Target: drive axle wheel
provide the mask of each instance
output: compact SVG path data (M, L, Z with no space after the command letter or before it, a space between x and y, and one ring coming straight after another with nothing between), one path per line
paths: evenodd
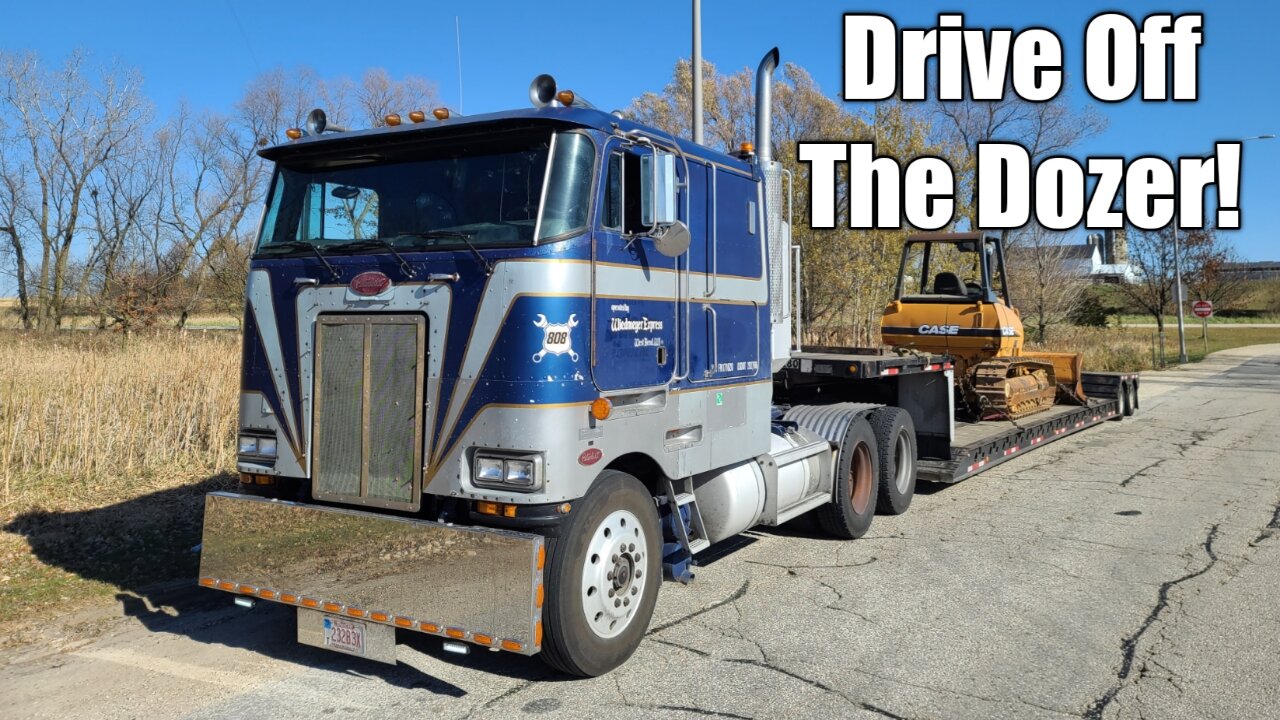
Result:
M545 635L540 657L554 668L573 675L592 677L606 673L625 662L639 645L651 619L662 576L659 547L661 532L652 496L635 477L611 469L599 476L586 496L574 504L557 537L548 539L549 553L545 578L547 597L543 620Z
M871 412L869 419L876 436L879 452L879 491L876 511L886 514L902 514L908 509L913 498L916 485L916 467L917 443L914 426L911 416L901 408L885 407Z
M880 481L879 454L875 433L865 417L858 417L849 425L838 458L833 502L818 509L817 517L822 528L831 535L844 539L854 539L866 534L874 517Z

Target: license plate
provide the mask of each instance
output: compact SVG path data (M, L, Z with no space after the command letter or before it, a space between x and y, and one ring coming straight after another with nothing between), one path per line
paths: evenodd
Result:
M324 638L325 647L360 656L365 655L365 623L336 617L325 616L323 620Z

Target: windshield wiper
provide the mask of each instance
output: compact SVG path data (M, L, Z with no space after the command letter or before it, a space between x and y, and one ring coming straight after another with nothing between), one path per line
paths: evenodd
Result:
M385 238L377 237L349 243L336 247L333 251L342 253L369 249L375 247L382 247L388 250L396 259L407 277L416 278L416 272L411 265L396 249L392 241Z
M394 236L393 241L398 239L407 238L432 239L452 239L461 240L475 256L485 269L486 277L492 276L494 268L491 263L477 248L471 241L474 233L443 230L429 230L425 231L403 232Z
M319 247L313 243L300 240L290 240L286 241L273 242L259 249L259 253L268 252L278 248L283 249L306 249L311 251L322 263L326 268L333 279L339 279L341 274L327 259Z

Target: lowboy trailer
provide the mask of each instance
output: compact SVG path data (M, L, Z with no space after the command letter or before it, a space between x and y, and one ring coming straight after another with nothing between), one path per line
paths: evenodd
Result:
M753 150L725 155L591 107L543 75L529 89L535 109L466 117L416 112L379 130L326 132L324 113L312 112L307 133L290 131L291 142L262 151L276 166L248 279L239 420L240 493L210 493L206 504L199 584L234 594L242 606L265 600L296 607L300 642L394 664L397 630L437 635L455 652L479 647L540 657L566 673L594 677L619 666L635 651L647 628L663 578L689 583L700 552L745 530L813 513L826 532L849 540L865 534L876 512L901 513L910 505L917 479L954 482L1060 437L1133 412L1138 384L1131 374L1086 374L1088 398L1017 422L959 421L954 361L948 355L800 346L797 250L790 239L789 177L770 153L770 100L776 48L757 70L757 133Z

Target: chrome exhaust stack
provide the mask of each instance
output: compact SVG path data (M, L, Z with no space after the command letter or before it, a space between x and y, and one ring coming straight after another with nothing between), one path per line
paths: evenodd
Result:
M756 129L755 150L758 161L763 166L772 160L771 134L771 100L773 74L779 64L780 57L779 50L776 46L762 58L756 73Z

